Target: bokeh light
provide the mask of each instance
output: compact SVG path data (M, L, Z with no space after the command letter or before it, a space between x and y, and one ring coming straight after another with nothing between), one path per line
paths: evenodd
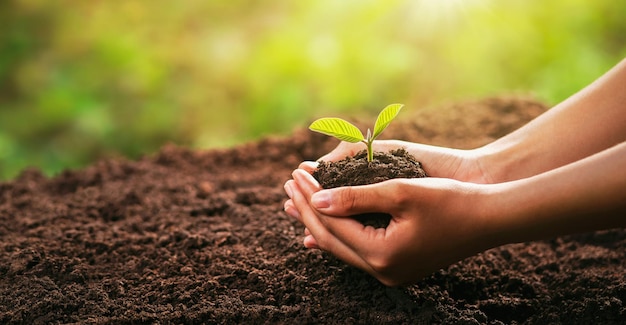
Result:
M412 111L443 102L514 93L531 94L551 104L559 102L599 76L626 55L626 3L606 0L504 1L481 0L299 1L273 0L261 2L249 1L66 1L10 0L0 3L0 129L0 180L15 177L25 166L36 166L50 176L66 168L79 168L101 158L117 156L134 157L153 153L166 142L201 149L230 146L271 134L285 134L317 117L328 115L372 115L390 102L402 102Z

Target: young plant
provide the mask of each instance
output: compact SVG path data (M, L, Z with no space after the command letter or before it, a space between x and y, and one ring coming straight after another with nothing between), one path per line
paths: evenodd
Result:
M368 161L370 163L373 159L372 143L382 132L398 114L403 105L401 104L391 104L384 108L379 114L376 120L373 134L368 127L366 136L353 124L340 118L321 118L313 122L309 127L310 130L334 137L340 140L353 143L361 142L365 143L367 147Z

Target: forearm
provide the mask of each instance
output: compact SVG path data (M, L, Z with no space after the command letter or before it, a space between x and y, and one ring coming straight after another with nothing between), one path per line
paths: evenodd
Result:
M492 183L502 182L529 177L559 167L601 151L626 140L626 60L624 60L592 84L516 131L476 151L480 157L484 172L490 175Z
M490 189L488 204L484 212L484 222L487 240L491 240L490 247L508 243L550 238L563 235L611 228L626 227L626 153L626 141L606 150L576 162L533 177L506 183L487 185Z

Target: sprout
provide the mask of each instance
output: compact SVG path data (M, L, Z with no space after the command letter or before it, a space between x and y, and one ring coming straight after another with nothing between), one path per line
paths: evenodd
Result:
M372 161L373 157L372 143L382 132L398 114L403 105L401 104L391 104L384 108L379 114L375 122L373 135L368 127L366 136L353 124L340 118L321 118L313 122L309 127L310 130L334 137L340 140L353 143L362 142L366 144L368 156L368 162Z

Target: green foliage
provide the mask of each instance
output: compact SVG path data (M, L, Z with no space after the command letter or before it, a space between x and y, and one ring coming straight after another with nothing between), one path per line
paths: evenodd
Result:
M362 142L366 144L368 155L368 161L373 161L373 153L372 146L373 142L387 127L390 123L397 115L403 106L402 104L391 104L384 108L379 114L376 120L373 134L369 128L365 137L363 134L358 128L349 122L340 118L320 118L313 122L309 127L310 130L338 138L340 140L353 143Z
M401 109L405 105L399 104L391 104L384 108L379 114L375 122L374 131L372 137L371 135L372 140L378 137L383 130L385 130L390 123L397 115Z
M327 135L335 137L339 140L354 143L366 140L361 131L355 126L349 122L340 118L322 118L313 122L309 127L310 130L318 132Z
M120 155L132 158L153 153L166 142L199 148L233 145L269 134L287 134L297 126L330 112L346 115L372 115L384 104L398 100L412 107L436 106L440 102L510 93L532 93L551 104L563 100L595 79L626 55L626 1L605 0L503 1L484 0L294 1L275 0L263 1L76 1L7 0L0 3L0 181L14 177L26 166L37 166L50 176L66 168L78 168L101 158Z

